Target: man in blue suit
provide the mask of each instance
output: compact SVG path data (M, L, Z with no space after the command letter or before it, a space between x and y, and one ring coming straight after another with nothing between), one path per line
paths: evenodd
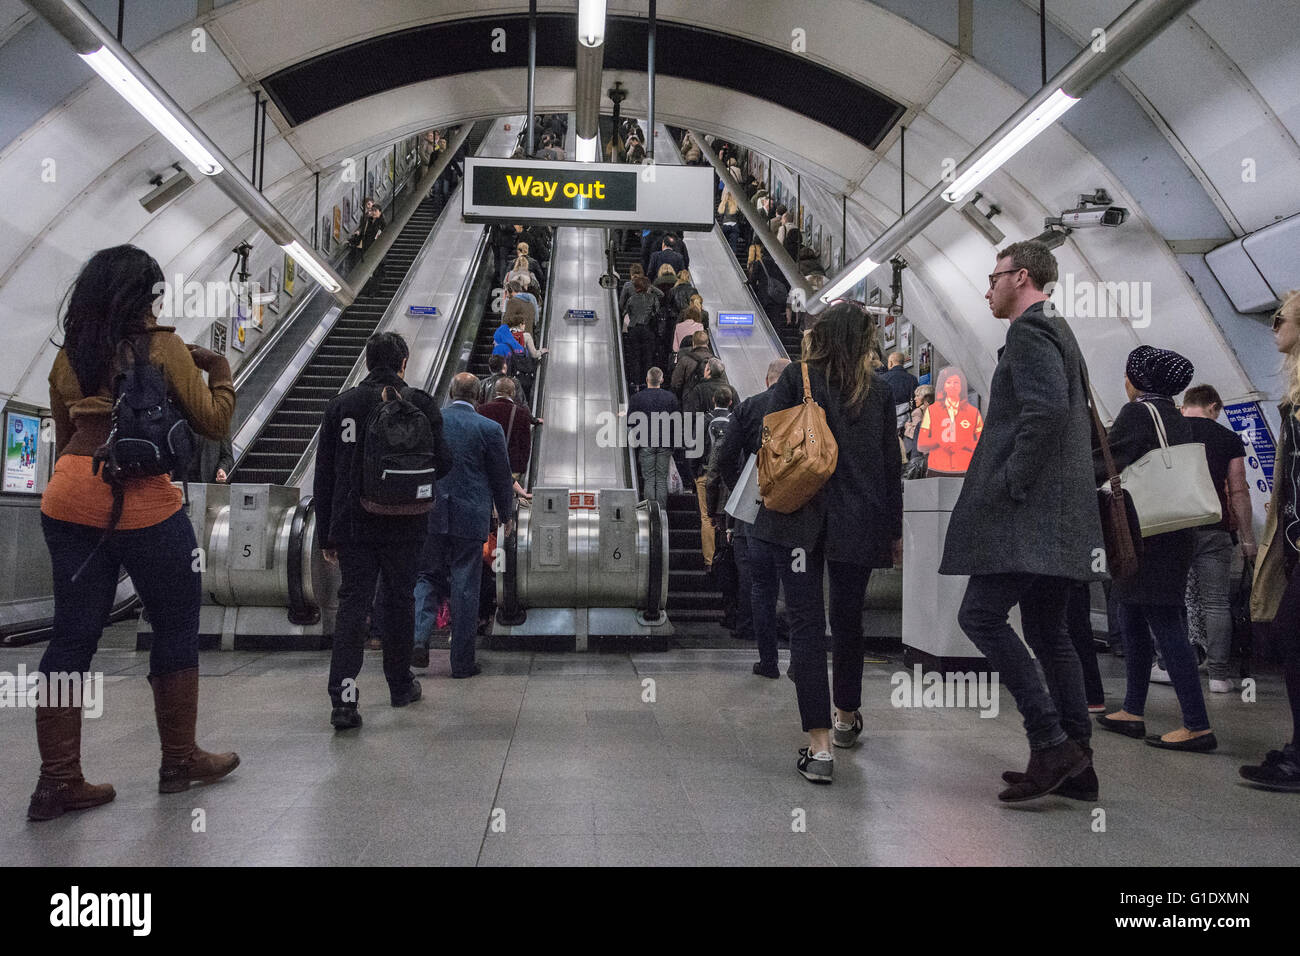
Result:
M421 573L414 589L417 612L413 665L428 667L428 648L436 617L435 581L450 572L451 655L451 677L460 679L474 676L482 670L475 660L475 638L478 620L484 542L488 541L494 504L501 523L499 535L502 539L513 532L513 486L504 433L498 423L477 413L474 403L479 393L479 380L470 372L455 375L450 390L451 403L443 411L443 434L455 464L449 474L437 482L435 506L429 517L429 532L421 559Z

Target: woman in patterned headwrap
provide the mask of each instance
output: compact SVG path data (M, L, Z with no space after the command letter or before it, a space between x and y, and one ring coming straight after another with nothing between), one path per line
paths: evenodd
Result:
M1189 641L1183 600L1194 548L1194 529L1186 529L1143 538L1139 570L1129 578L1116 581L1113 585L1126 652L1127 689L1123 709L1097 719L1100 727L1134 738L1144 738L1148 744L1166 749L1205 752L1216 749L1218 740L1210 729L1193 649ZM1175 352L1142 345L1129 354L1124 385L1130 401L1121 410L1108 435L1115 466L1121 470L1161 445L1147 405L1158 411L1170 445L1192 442L1194 435L1172 399L1189 385L1195 372L1191 362ZM1162 736L1147 735L1143 718L1153 654L1152 634L1166 662L1183 717L1183 726ZM1098 451L1094 458L1099 483L1105 480L1105 464Z

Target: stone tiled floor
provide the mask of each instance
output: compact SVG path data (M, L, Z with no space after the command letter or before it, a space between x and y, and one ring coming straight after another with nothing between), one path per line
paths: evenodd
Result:
M370 652L360 682L364 728L341 736L329 728L325 653L204 653L199 741L212 749L237 749L244 763L228 780L172 797L156 793L157 742L144 656L124 647L103 647L93 665L106 675L104 715L86 722L83 762L89 779L116 785L116 802L40 825L27 823L24 810L39 768L30 710L0 708L0 861L7 865L697 864L922 865L1022 864L1293 865L1300 847L1300 796L1255 791L1237 783L1236 767L1281 744L1288 728L1280 680L1261 678L1257 704L1215 695L1208 702L1222 749L1207 756L1167 753L1100 731L1094 741L1103 793L1094 805L1053 797L1012 808L997 803L1000 770L1023 766L1027 755L1015 705L1004 692L999 717L985 720L972 710L901 710L888 702L894 662L868 663L864 685L865 742L851 752L837 751L834 786L814 788L793 770L800 735L791 683L752 677L750 650L682 650L661 654L545 654L480 652L485 674L468 682L449 679L445 650L423 676L425 700L402 710L389 708L377 652ZM1147 712L1152 730L1171 729L1178 718L1172 688L1155 686ZM36 666L40 647L0 651L0 672ZM1111 699L1123 693L1122 662L1101 658Z

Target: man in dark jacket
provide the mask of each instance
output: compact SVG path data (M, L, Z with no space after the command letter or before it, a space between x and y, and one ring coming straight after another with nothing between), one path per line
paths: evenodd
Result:
M674 450L672 439L673 423L680 415L680 405L675 395L662 387L664 376L663 370L656 366L647 370L646 387L631 396L628 406L627 426L629 431L629 444L638 449L638 461L641 473L643 493L646 499L658 501L663 509L667 508L669 476L669 466Z
M950 521L940 573L971 575L957 622L1011 692L1024 719L1032 755L1026 773L998 796L1012 803L1042 796L1067 784L1078 795L1096 794L1096 776L1091 770L1090 731L1081 666L1065 625L1070 583L1103 577L1104 551L1092 466L1091 425L1083 359L1073 332L1049 304L1047 286L1058 279L1055 259L1043 243L1018 242L999 252L986 297L994 316L1013 320L992 379L987 418ZM1046 687L1024 645L1008 622L1010 608L1019 603L1025 639L1045 671Z
M234 468L233 448L229 436L221 439L212 439L198 436L197 448L198 454L192 457L189 471L186 477L188 481L202 483L225 483Z
M397 389L429 419L435 445L436 478L440 479L452 472L452 456L443 436L442 417L432 397L418 389L408 388L403 380L409 349L400 334L389 332L373 334L366 343L367 379L330 400L323 415L316 458L313 491L318 527L326 559L340 568L341 581L328 687L333 709L331 721L336 730L352 729L361 725L355 683L363 661L366 616L374 605L383 611L382 620L375 622L382 637L384 670L389 685L392 705L398 708L421 698L421 690L410 671L414 617L413 596L418 559L426 535L427 515L376 515L360 506L361 480L367 421L388 385ZM376 602L377 579L381 592Z
M428 666L428 645L434 626L437 608L433 593L436 580L450 574L451 649L450 661L452 678L471 678L482 670L475 660L475 637L478 621L484 543L489 539L494 506L501 524L497 534L501 540L513 533L513 485L502 426L476 413L474 402L478 392L478 379L465 371L454 376L450 393L451 402L443 413L443 430L454 464L444 480L437 484L435 507L428 517L429 536L417 567L420 571L415 593L418 611L415 633L415 665Z
M736 636L743 640L757 640L759 661L753 665L753 674L774 679L779 677L777 649L776 612L778 589L753 589L752 562L756 557L749 554L748 544L752 523L734 520L732 538L738 575L737 626ZM723 442L718 450L716 463L719 474L729 488L736 487L749 457L756 454L761 446L763 417L769 413L774 388L789 360L782 358L771 361L766 374L766 390L745 400L736 407Z
M678 397L684 400L686 391L695 384L697 379L701 377L704 371L703 367L713 356L709 346L709 333L700 329L693 334L690 349L679 354L672 376L671 387Z
M893 352L888 357L888 370L880 376L889 384L896 408L903 405L900 419L905 417L911 409L915 391L919 386L919 380L905 368L906 356L900 352Z
M670 265L675 273L686 267L683 257L674 247L673 237L665 236L658 251L651 256L647 273L652 279L658 276L660 268L665 264Z
M496 422L502 427L505 436L511 473L517 478L527 469L531 451L531 435L533 426L542 425L542 419L533 417L527 408L517 400L518 389L515 380L504 376L495 383L493 400L478 405L479 414Z

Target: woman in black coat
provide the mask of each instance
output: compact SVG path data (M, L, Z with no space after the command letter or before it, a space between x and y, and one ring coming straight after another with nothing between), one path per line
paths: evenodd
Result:
M805 363L812 397L823 409L839 451L834 474L807 505L788 515L761 508L749 537L754 592L773 591L784 584L789 619L791 655L788 675L795 683L803 729L809 734L809 747L800 750L798 771L812 782L831 783L832 726L835 746L852 747L863 728L860 706L863 666L862 614L871 569L891 567L901 556L902 516L901 466L892 397L888 385L871 370L870 357L877 336L872 318L857 305L845 303L832 306L806 338L804 362L788 365L774 386L769 414L803 403ZM826 623L822 589L824 568L829 576L835 714L826 669ZM755 619L755 629L775 625Z
M1123 710L1097 719L1100 727L1132 737L1145 737L1148 744L1168 749L1204 752L1216 749L1218 743L1209 725L1194 654L1188 636L1185 614L1185 589L1194 549L1193 528L1143 538L1139 570L1130 578L1115 581L1112 592L1117 602L1126 655L1127 688ZM1116 469L1122 470L1161 445L1148 407L1159 413L1170 446L1193 441L1192 432L1172 398L1190 384L1194 371L1192 364L1176 352L1140 345L1128 358L1125 385L1130 402L1122 408L1109 433L1109 442ZM1182 711L1183 727L1162 736L1146 735L1143 717L1153 656L1152 633L1162 653ZM1094 463L1099 483L1106 480L1105 464L1098 451Z

